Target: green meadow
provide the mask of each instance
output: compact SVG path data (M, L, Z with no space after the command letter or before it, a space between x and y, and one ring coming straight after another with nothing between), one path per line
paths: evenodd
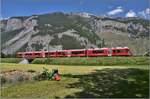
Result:
M67 58L59 58L56 62L56 59L35 59L33 62L37 64L24 64L10 63L2 62L0 67L1 69L1 74L4 73L9 73L12 71L19 71L26 72L33 71L37 73L42 73L44 67L48 69L50 71L53 69L58 69L60 74L61 74L61 79L60 81L48 80L39 80L41 81L33 80L28 80L15 83L9 83L11 82L6 83L1 86L1 97L4 98L148 98L149 96L149 66L148 62L149 58L147 57L141 57L143 58L135 57L124 57L121 59L128 60L129 60L129 65L121 60L120 63L114 63L111 67L111 63L106 63L111 60L112 60L112 62L116 60L120 60L121 57L116 57L113 59L104 57L102 58L94 58L88 61L84 64L78 64L78 62L83 62L88 58L84 58L79 60L79 58L75 58L71 60ZM90 62L95 60L95 59L103 61L106 64L102 64L98 63L99 64L90 63ZM36 61L43 60L47 62L42 62L36 63ZM62 63L60 62L65 62L63 61L68 62L67 64ZM58 61L62 64L57 65ZM52 60L49 63L48 60ZM77 63L73 62L76 61Z

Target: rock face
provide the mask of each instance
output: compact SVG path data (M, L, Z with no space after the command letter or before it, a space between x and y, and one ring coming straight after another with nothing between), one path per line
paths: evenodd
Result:
M7 24L5 30L6 31L11 31L19 29L23 27L22 21L21 20L16 18L12 18L11 20L10 18L7 22Z
M140 55L147 51L149 47L148 47L149 25L149 21L147 20L136 18L119 18L115 19L106 17L99 17L89 14L85 13L89 16L85 18L85 14L80 13L78 14L76 13L66 14L59 12L56 13L46 14L36 16L22 17L13 17L7 20L1 20L1 25L0 23L2 33L1 34L2 49L2 53L7 54L14 54L19 51L50 50L73 49L87 48L108 47L114 47L120 46L122 47L127 46L132 49L133 54Z
M2 38L4 34L5 36L5 33L8 33L8 37L9 35L8 31L9 33L10 31L10 33L15 30L20 29L23 27L25 27L21 30L17 32L19 33L16 35L15 35L3 44L2 45L2 49L3 47L2 52L5 54L12 54L18 50L23 46L30 41L32 34L35 34L39 31L35 31L34 28L36 25L37 27L36 21L36 19L35 21L32 17L28 19L26 19L22 24L21 19L19 22L18 20L20 19L11 19L7 21L9 21L11 22L7 22L6 31L2 33ZM15 25L13 27L13 21ZM21 24L21 26L18 25Z

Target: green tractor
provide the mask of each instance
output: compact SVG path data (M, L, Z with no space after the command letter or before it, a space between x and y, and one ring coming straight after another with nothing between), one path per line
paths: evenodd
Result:
M53 80L60 81L61 79L59 72L58 74L58 69L52 69L52 70L50 73L47 68L43 67L43 72L40 74L33 77L34 80L40 80L38 81L43 80Z

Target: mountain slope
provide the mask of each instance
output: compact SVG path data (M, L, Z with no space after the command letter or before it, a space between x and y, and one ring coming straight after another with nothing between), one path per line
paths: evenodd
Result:
M81 13L69 13L67 14L59 12L54 13L40 15L36 15L25 17L13 17L7 20L2 20L1 23L1 29L2 33L1 34L2 52L5 54L13 54L18 51L22 51L45 50L49 50L72 49L90 48L105 47L111 47L122 46L122 47L126 46L130 47L133 53L136 54L142 54L148 50L148 45L149 27L148 20L141 19L135 18L126 19L120 18L116 19L104 17L99 17L91 15L88 16L88 17Z

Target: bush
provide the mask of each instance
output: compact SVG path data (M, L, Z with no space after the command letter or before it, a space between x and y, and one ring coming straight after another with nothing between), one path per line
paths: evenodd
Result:
M31 62L34 64L43 64L58 65L87 65L85 66L89 65L87 66L98 65L104 65L102 66L107 65L148 65L149 63L149 58L147 57L81 57L83 58L79 57L72 57L70 58L40 58L36 59L33 61Z
M7 79L3 76L1 76L1 84L3 84L7 82Z
M17 77L17 81L21 82L25 80L23 75L19 75L21 76Z
M149 56L150 55L149 51L148 51L144 53L144 56Z
M50 78L51 72L48 72L48 69L44 68L43 67L43 72L42 73L37 75L32 78L35 80L48 80Z
M23 59L19 58L1 58L1 62L4 63L18 63Z

